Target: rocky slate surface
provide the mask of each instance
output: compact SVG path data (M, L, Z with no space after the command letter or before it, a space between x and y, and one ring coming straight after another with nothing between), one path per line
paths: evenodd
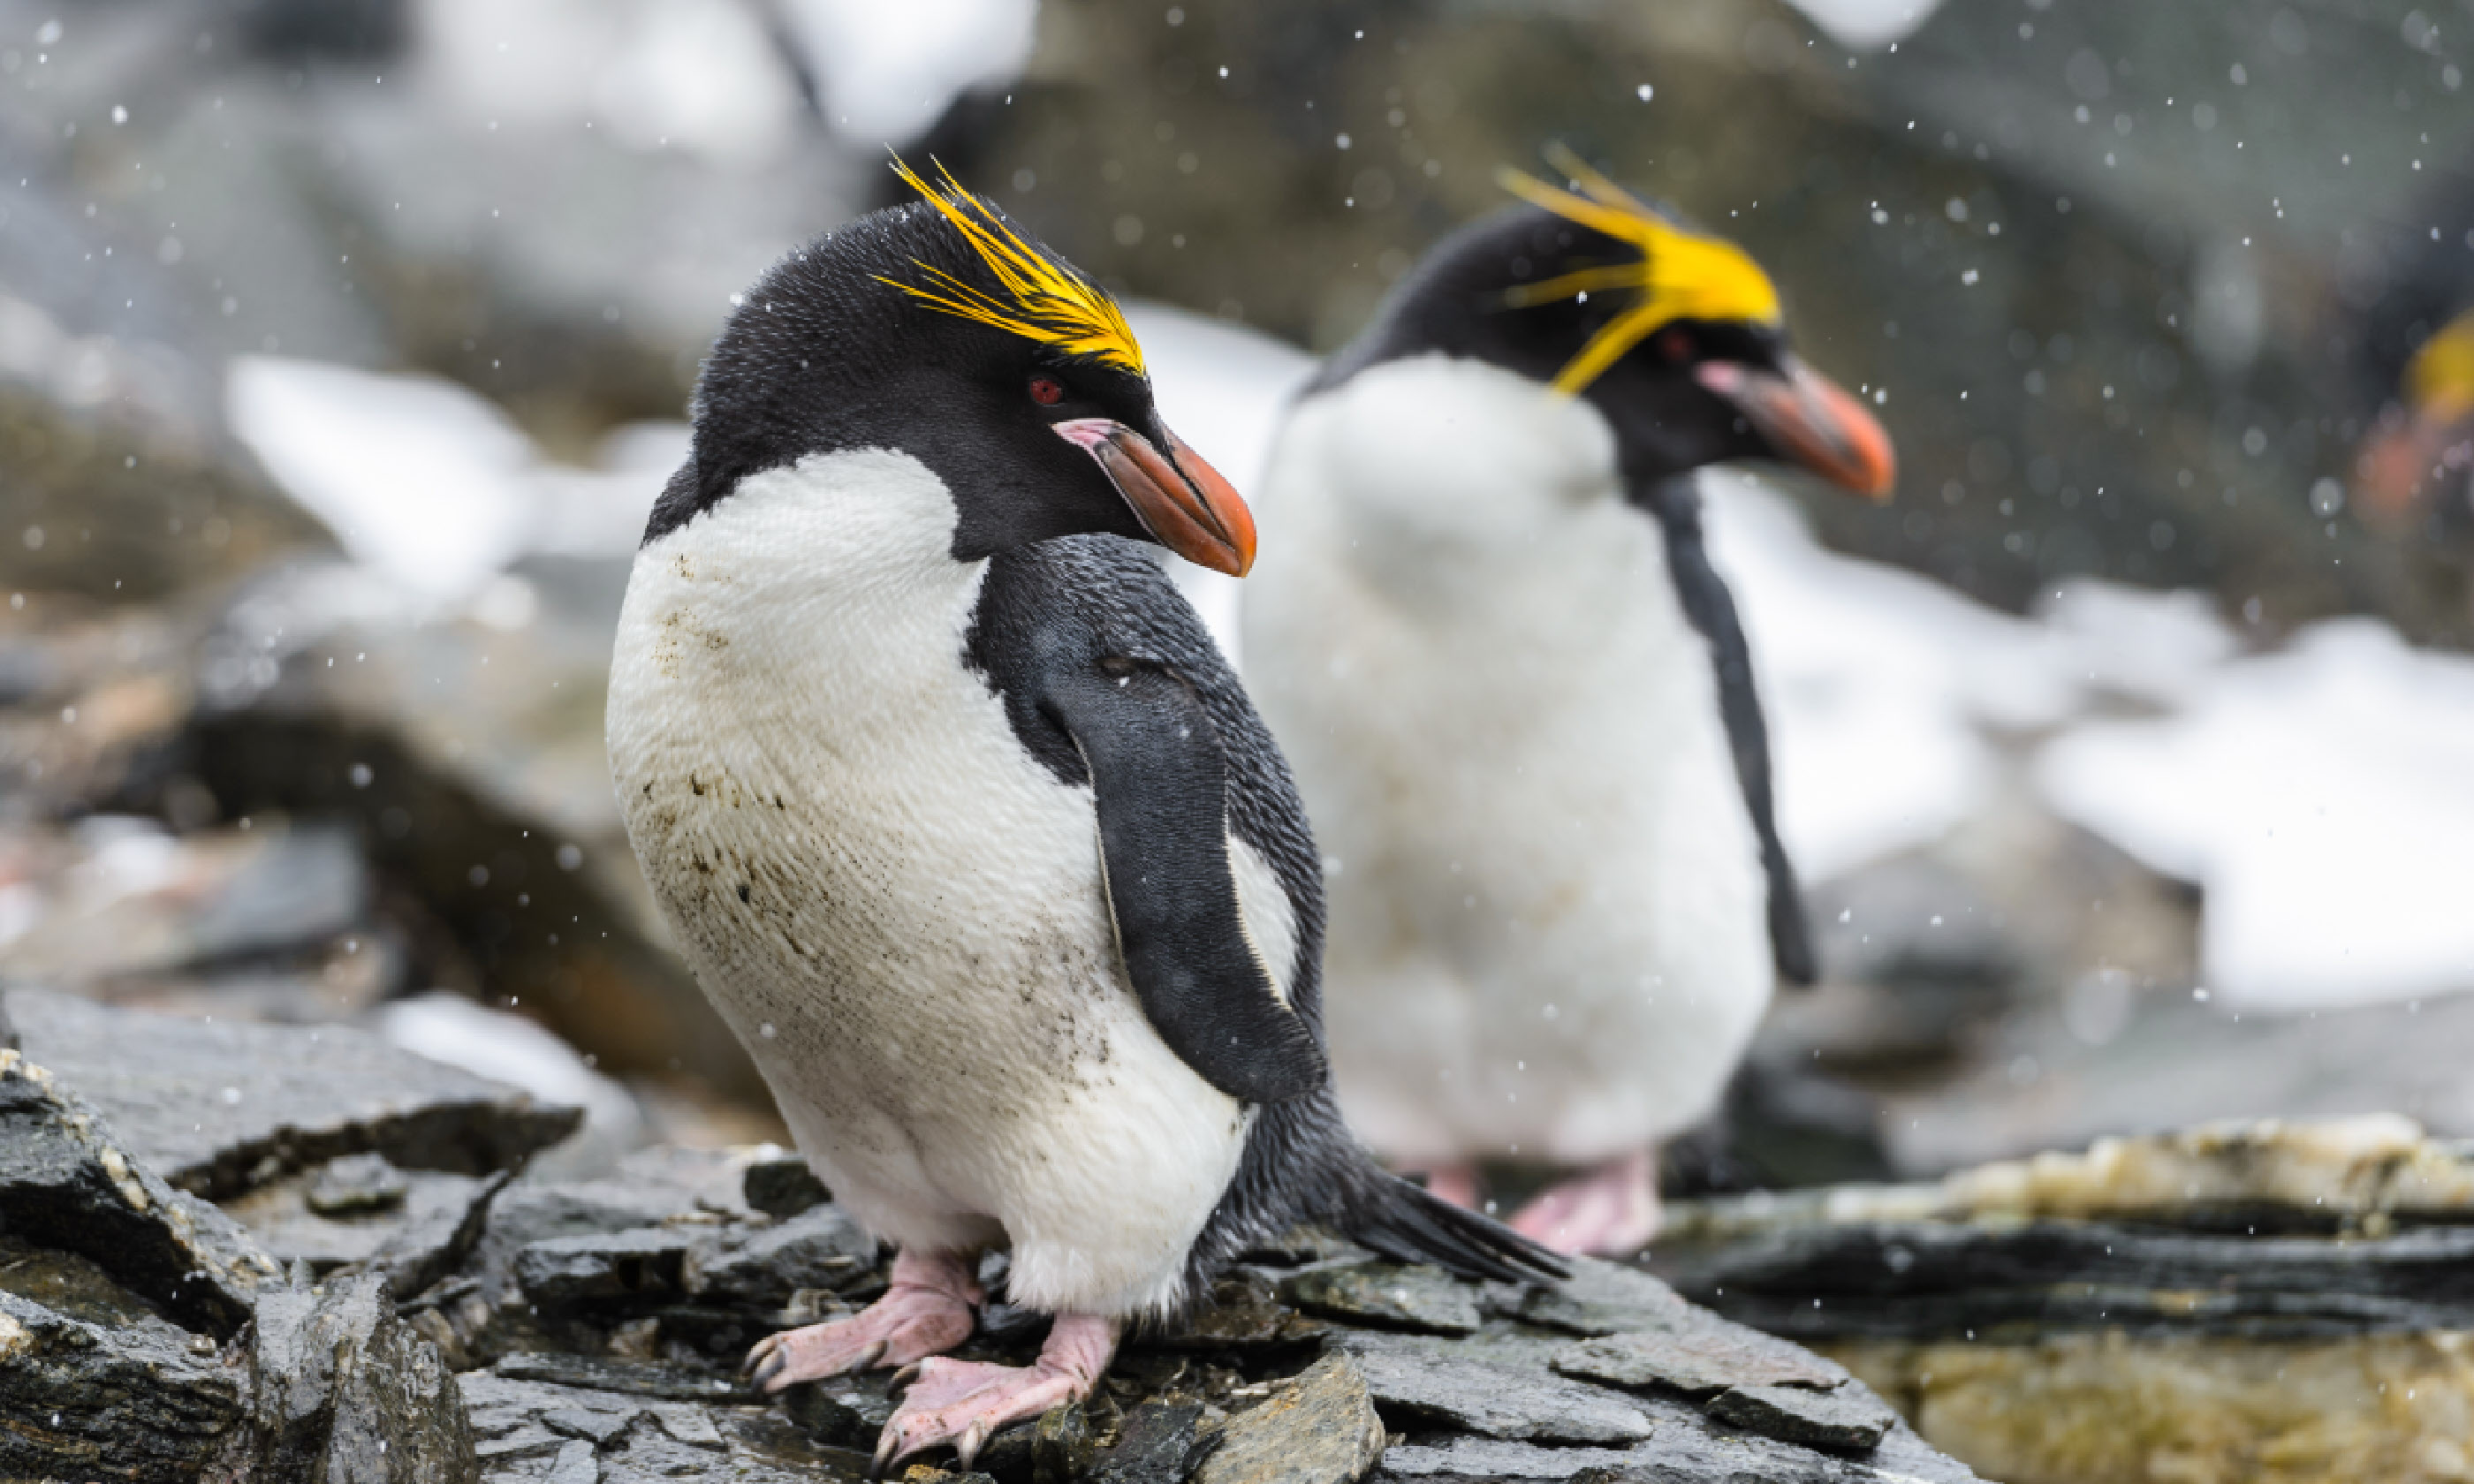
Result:
M576 1183L420 1169L378 1155L368 1123L418 1124L434 1111L416 1097L334 1123L333 1154L262 1176L223 1211L169 1185L60 1075L0 1051L0 1416L39 1421L0 1429L0 1478L347 1478L381 1484L631 1484L641 1480L856 1480L894 1400L883 1371L758 1398L736 1370L756 1336L852 1311L885 1289L887 1259L819 1186L768 1159L665 1149L632 1155L611 1178ZM1690 1306L1644 1272L1593 1262L1553 1290L1470 1284L1303 1233L1241 1263L1188 1324L1130 1338L1093 1398L999 1434L965 1476L940 1472L948 1453L910 1468L911 1484L1337 1484L1361 1479L1969 1481L1835 1366ZM469 1150L521 1147L543 1111L448 1087ZM1021 1364L1037 1350L1047 1321L997 1302L959 1354ZM982 1277L1001 1295L1006 1259L989 1257ZM93 1011L110 1036L134 1016Z
M127 1013L61 994L17 989L4 998L27 1060L53 1070L105 1112L134 1152L176 1186L217 1200L230 1199L272 1179L345 1155L377 1152L399 1166L477 1175L511 1167L578 1128L580 1110L541 1107L515 1089L410 1055L368 1032L332 1025L299 1027L200 1020Z

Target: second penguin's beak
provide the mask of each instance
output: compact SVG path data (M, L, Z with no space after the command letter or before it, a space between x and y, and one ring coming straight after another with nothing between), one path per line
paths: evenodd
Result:
M1802 466L1850 491L1877 500L1887 499L1895 480L1895 460L1888 434L1856 397L1793 356L1787 356L1777 371L1727 361L1704 361L1694 371L1702 386L1734 407L1781 458Z
M1234 489L1201 457L1163 426L1164 451L1124 423L1105 419L1079 419L1053 424L1055 433L1091 454L1152 536L1185 561L1240 578L1251 567L1257 539L1249 510Z

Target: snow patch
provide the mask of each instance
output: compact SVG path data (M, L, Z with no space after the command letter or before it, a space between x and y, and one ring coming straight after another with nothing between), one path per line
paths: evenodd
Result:
M1983 729L2028 730L2054 725L2077 701L2050 636L2031 622L1993 611L1916 574L1834 554L1820 546L1792 504L1746 474L1722 470L1703 474L1711 557L1736 599L1754 657L1770 730L1782 835L1807 880L1821 881L1882 856L1933 842L1984 804L1998 763Z
M525 482L534 459L529 441L503 413L479 396L434 376L404 374L384 375L305 361L252 356L231 363L225 395L228 420L280 486L333 531L352 556L415 591L435 597L462 596L517 555L533 526L534 505Z
M643 1114L622 1085L590 1067L578 1053L549 1031L521 1016L487 1008L442 990L385 1004L377 1013L378 1030L389 1041L415 1054L521 1089L542 1102L584 1107L589 1128L629 1138L643 1132Z
M1788 0L1823 31L1843 45L1860 50L1880 47L1911 36L1940 6L1941 0Z
M2089 721L2044 749L2036 778L2051 806L2160 872L2201 886L2203 971L2218 1001L2238 1008L2289 1011L2427 995L2474 985L2474 660L2412 650L2387 626L2363 618L2314 625L2279 653L2234 661L2195 679L2177 714L2154 721Z
M351 557L407 591L439 603L487 596L495 574L527 552L609 556L633 552L661 486L687 454L685 424L650 423L621 428L605 440L593 469L553 465L498 407L465 387L425 374L376 372L287 358L251 356L230 363L225 397L228 420L280 488L333 530Z
M908 0L896 10L874 0L781 0L781 13L815 80L820 109L836 132L850 141L895 145L920 135L965 91L1018 76L1030 56L1033 38L1034 0Z

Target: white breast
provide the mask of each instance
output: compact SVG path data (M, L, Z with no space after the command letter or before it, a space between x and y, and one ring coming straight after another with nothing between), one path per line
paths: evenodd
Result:
M1105 912L1091 792L1059 782L1018 745L996 699L961 657L984 565L949 556L956 511L940 482L908 455L874 450L820 456L748 479L710 511L643 548L635 567L616 641L608 731L614 777L636 852L697 977L754 1054L802 1148L832 1188L884 1237L934 1250L1011 1236L1013 1297L1041 1307L1127 1314L1174 1300L1185 1253L1235 1170L1248 1117L1171 1054L1144 1017L1122 969Z
M1658 526L1619 498L1611 429L1593 409L1494 368L1436 356L1381 367L1299 405L1283 432L1259 504L1262 543L1244 610L1249 685L1289 756L1332 871L1327 1023L1344 1110L1379 1149L1431 1161L1512 1152L1579 1162L1639 1147L1706 1113L1749 1038L1771 991L1764 877L1719 717L1709 648L1680 611Z

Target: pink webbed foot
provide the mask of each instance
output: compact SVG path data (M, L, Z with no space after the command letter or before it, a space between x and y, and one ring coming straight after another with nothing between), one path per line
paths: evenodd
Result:
M872 1467L872 1477L913 1453L948 1442L954 1446L961 1470L969 1470L982 1447L996 1431L1013 1422L1039 1415L1058 1405L1087 1398L1113 1354L1118 1335L1118 1322L1091 1315L1057 1314L1036 1363L1025 1369L932 1356L910 1369L915 1377L882 1432Z
M745 1363L756 1383L767 1394L791 1385L882 1365L906 1366L961 1344L973 1332L975 1309L984 1296L966 1259L952 1254L918 1255L906 1251L896 1257L887 1292L858 1315L769 1335L752 1348Z
M1419 1168L1413 1166L1406 1168L1403 1173L1422 1173L1425 1177L1425 1186L1429 1193L1447 1203L1467 1209L1480 1209L1477 1167L1469 1163L1440 1163Z
M1649 1151L1640 1151L1605 1163L1589 1173L1549 1187L1511 1219L1513 1229L1561 1253L1626 1257L1639 1251L1658 1233L1661 1219L1654 1159Z

